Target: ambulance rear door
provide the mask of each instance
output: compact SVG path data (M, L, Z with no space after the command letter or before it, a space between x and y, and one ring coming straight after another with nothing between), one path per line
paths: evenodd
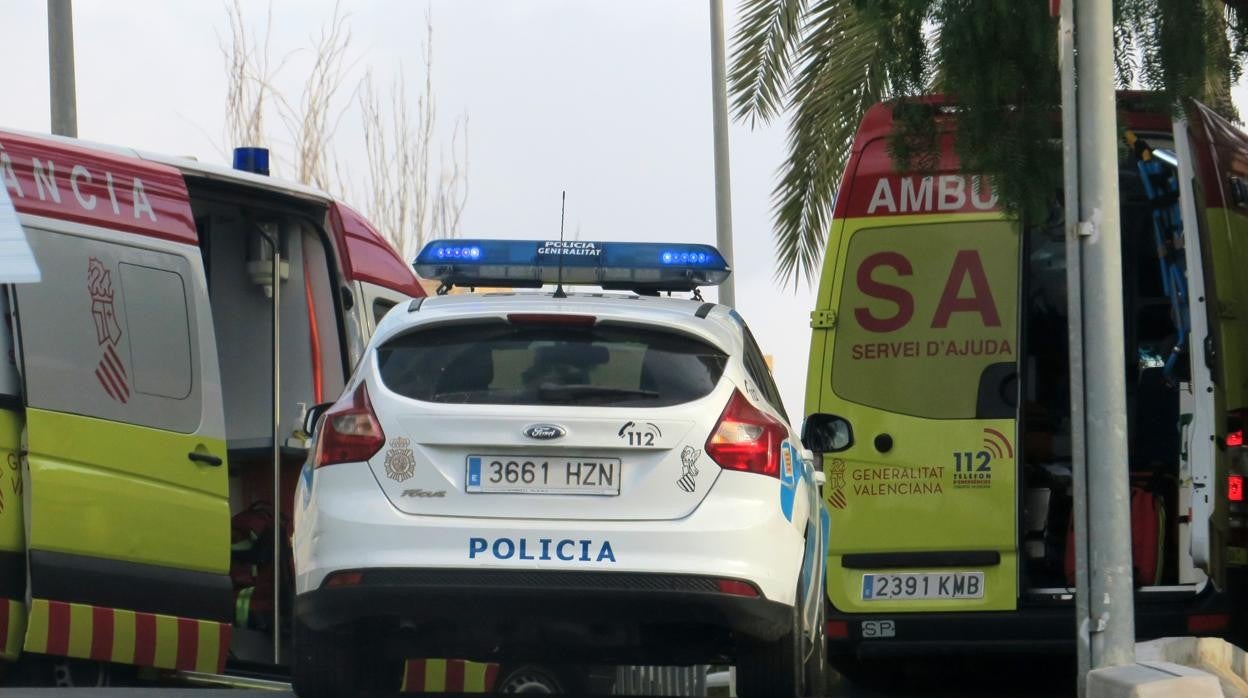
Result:
M29 615L25 651L155 667L217 672L226 658L233 609L225 433L216 348L202 261L182 179L175 171L124 158L94 156L82 150L27 149L22 141L3 141L25 195L14 200L44 277L41 283L15 286L14 297L26 413L24 506L29 567Z
M852 433L852 444L840 452L823 452L824 492L832 517L828 581L829 599L841 612L994 611L1015 609L1018 594L1016 457L1019 224L1002 218L988 184L954 170L948 153L940 170L930 175L894 174L885 137L870 141L851 161L853 175L843 185L814 323L811 385L808 391L806 434L839 417L841 433Z
M1179 167L1191 325L1192 372L1190 409L1184 409L1183 479L1191 478L1190 527L1191 556L1195 565L1206 571L1219 587L1224 589L1226 564L1248 565L1248 542L1232 533L1231 518L1244 522L1242 476L1248 473L1248 452L1241 437L1248 418L1248 274L1248 252L1241 242L1248 233L1248 135L1203 105L1193 101L1186 121L1176 121L1176 151Z

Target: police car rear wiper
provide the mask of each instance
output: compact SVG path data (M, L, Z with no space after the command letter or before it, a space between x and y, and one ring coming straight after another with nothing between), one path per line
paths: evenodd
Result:
M602 397L632 397L650 399L657 399L660 394L656 391L616 387L585 385L564 385L546 384L539 387L538 393L541 398L549 400Z

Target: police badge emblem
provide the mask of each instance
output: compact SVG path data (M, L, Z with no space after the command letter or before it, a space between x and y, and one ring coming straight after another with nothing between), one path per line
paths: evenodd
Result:
M398 437L392 439L386 454L384 463L387 476L391 479L401 483L407 480L414 475L415 465L415 458L408 438Z

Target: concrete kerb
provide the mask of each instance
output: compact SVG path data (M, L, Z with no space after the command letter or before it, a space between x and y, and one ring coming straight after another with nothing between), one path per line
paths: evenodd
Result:
M1137 644L1136 653L1138 662L1168 662L1202 670L1217 677L1223 694L1229 698L1248 698L1248 654L1234 645L1218 638L1170 637Z
M1168 662L1143 661L1137 663L1094 670L1088 673L1086 697L1094 698L1223 698L1224 694L1221 689L1218 677L1199 669Z

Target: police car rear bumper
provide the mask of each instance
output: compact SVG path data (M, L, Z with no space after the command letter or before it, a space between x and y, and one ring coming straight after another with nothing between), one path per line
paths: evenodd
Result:
M451 625L479 630L488 636L505 626L590 628L601 625L637 638L645 635L646 628L685 626L710 628L769 640L779 638L791 628L793 610L789 605L759 596L748 596L749 583L729 585L735 593L720 591L721 580L704 576L618 572L479 569L377 568L331 574L320 589L297 595L295 610L298 619L317 631L375 621L415 628Z
M401 513L387 501L366 464L340 464L316 470L315 496L302 484L296 502L295 560L297 593L323 589L327 578L342 570L406 569L592 573L690 576L737 579L751 583L765 599L793 605L805 550L803 524L789 521L781 514L778 494L774 502L759 500L759 484L777 493L776 480L753 474L724 471L695 512L676 520L590 520L491 518L464 516L426 516Z
M848 634L828 633L829 653L832 658L865 658L930 654L1002 653L1019 652L1074 652L1074 601L1022 602L1017 610L996 612L848 614L830 611L827 619L834 628L838 624ZM1209 587L1199 594L1191 591L1136 593L1135 622L1137 638L1144 640L1170 636L1217 635L1218 631L1204 632L1193 626L1193 619L1221 619L1228 611L1226 596Z

